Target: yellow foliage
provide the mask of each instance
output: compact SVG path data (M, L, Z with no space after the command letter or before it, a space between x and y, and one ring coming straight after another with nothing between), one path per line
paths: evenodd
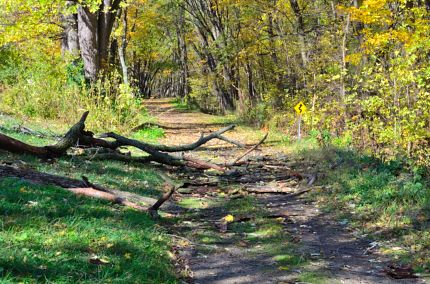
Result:
M225 222L230 223L234 221L234 216L229 214L230 215L227 215L223 218Z

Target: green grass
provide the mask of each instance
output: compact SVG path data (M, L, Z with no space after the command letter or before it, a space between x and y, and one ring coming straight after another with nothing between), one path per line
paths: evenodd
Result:
M86 198L80 198L60 188L49 186L37 186L15 179L2 179L0 183L0 213L2 217L0 221L0 274L3 278L13 282L98 283L175 283L175 278L166 252L168 249L168 240L157 228L148 215L114 206L107 202ZM106 261L104 265L90 264L90 258L95 256Z
M382 161L371 156L361 154L348 150L330 148L324 149L303 150L299 155L305 161L315 161L320 170L325 172L325 178L319 182L327 186L327 191L316 194L325 210L330 210L338 212L340 217L348 220L350 225L382 242L385 248L381 251L402 262L412 263L417 271L430 271L430 221L428 217L430 213L430 191L429 180L425 168L416 167L406 160L400 160ZM329 164L340 163L334 170L329 170ZM390 248L398 247L394 250Z
M175 110L187 112L194 111L198 111L199 108L197 104L189 103L186 102L180 98L176 98L169 102L174 106Z
M38 282L59 283L177 283L172 261L169 256L169 239L158 225L146 214L103 201L84 197L79 197L60 188L52 186L33 185L17 179L9 178L0 180L0 283L34 283ZM23 165L39 171L80 179L83 174L93 182L112 188L137 193L143 196L160 197L162 180L158 173L148 166L137 164L112 161L100 161L77 157L63 157L50 163L31 156L17 155L1 152L0 161ZM37 138L14 131L15 122L2 120L2 132L22 141L36 145L47 145L53 143L53 139ZM99 265L90 263L90 257L105 260L107 264Z
M165 133L164 129L157 127L153 127L149 128L145 128L138 131L132 134L131 138L147 142L155 142L161 138L165 137Z

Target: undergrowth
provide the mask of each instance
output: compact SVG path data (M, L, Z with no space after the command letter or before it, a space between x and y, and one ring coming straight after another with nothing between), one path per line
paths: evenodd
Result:
M0 52L0 58L5 57L0 76L0 111L17 116L61 121L67 123L76 122L84 110L89 110L90 114L87 121L88 128L94 131L109 130L128 131L143 121L147 115L139 99L135 97L135 91L127 85L121 83L121 76L116 70L112 70L100 76L99 80L90 85L84 78L82 61L76 60L72 61L62 58L60 54L49 55L42 53L35 53L27 54L23 58L16 55L12 49Z
M417 166L407 160L398 159L383 161L377 158L341 148L318 148L311 150L302 150L300 156L307 160L315 161L321 171L325 173L325 177L322 183L326 185L327 190L319 194L319 199L326 209L336 211L351 219L351 225L360 230L365 235L369 234L383 243L386 247L381 251L401 261L413 264L417 271L430 271L430 221L428 217L430 213L430 185L428 168Z

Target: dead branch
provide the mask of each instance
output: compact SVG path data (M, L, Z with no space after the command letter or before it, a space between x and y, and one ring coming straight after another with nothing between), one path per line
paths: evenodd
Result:
M23 179L36 184L48 184L58 186L66 190L75 194L109 201L113 203L118 204L135 209L142 212L147 212L153 216L156 211L169 199L176 189L182 185L174 186L173 189L167 194L165 194L150 207L149 208L141 206L133 202L127 200L114 193L114 190L107 189L101 186L90 183L86 177L83 177L83 180L79 180L55 175L43 173L27 169L22 169L4 165L0 165L0 178L13 177Z
M106 146L110 148L114 146L118 147L121 146L134 146L146 152L147 151L142 149L150 149L155 151L168 152L179 152L190 151L195 149L206 143L211 140L216 139L227 141L233 144L240 144L229 139L221 135L222 134L233 129L236 125L231 125L214 132L213 132L205 136L203 135L196 141L192 143L183 145L172 146L162 145L156 145L143 142L135 140L131 141L132 139L127 140L122 139L123 137L111 132L100 135L101 139L107 137L113 138L118 142L115 144L109 144L105 146L101 145L102 147L106 147ZM103 144L103 142L92 140L95 142ZM139 144L139 147L135 146ZM133 145L130 145L131 142Z
M114 141L105 140L93 137L93 133L85 130L85 121L89 113L87 110L82 116L78 123L71 127L70 129L59 142L54 145L42 147L34 146L27 144L6 135L0 134L0 148L11 152L20 153L24 153L47 158L58 157L65 154L69 148L77 144L93 147L99 147L114 150L122 146L133 146L149 154L151 156L141 158L129 157L116 153L102 156L98 158L107 158L128 161L132 160L142 162L155 161L164 164L174 166L184 166L199 169L214 169L220 171L225 171L224 167L208 162L199 160L195 158L174 156L165 152L177 152L193 150L213 139L217 138L226 141L234 142L222 136L222 134L236 127L231 125L205 136L203 135L196 142L189 144L176 146L154 145L125 137L112 132L102 135L103 138L113 138Z
M89 112L87 110L82 116L80 120L74 125L70 129L56 144L49 146L44 146L42 147L30 145L3 134L0 134L0 149L2 149L11 152L23 154L29 154L41 157L50 158L54 157L58 157L66 153L68 149L76 144L82 133L85 127L85 121L87 117Z
M256 149L262 144L263 144L266 139L267 138L269 133L267 132L265 135L258 143L248 150L243 154L235 159L233 162L226 164L229 166L233 166L235 165L242 159L247 155Z
M157 162L173 166L185 166L197 169L208 169L212 168L220 171L224 171L224 168L218 165L203 161L193 158L183 156L183 157L174 156L160 151L153 148L153 145L136 140L125 137L112 132L103 135L103 137L107 137L115 139L118 144L122 146L132 146L137 148L149 154L150 154L150 159Z
M288 194L295 193L293 192L297 189L290 187L282 187L262 186L257 186L259 187L254 187L246 188L246 191L250 193L259 194Z
M164 181L167 186L171 187L169 191L162 195L162 197L157 200L152 206L148 208L148 211L151 216L155 218L159 216L158 211L162 204L163 204L175 193L177 189L181 188L184 184L183 183L177 184L176 184L166 175L162 173L160 173L160 175Z
M183 155L183 159L186 161L185 165L192 168L199 169L204 169L202 170L209 169L214 169L221 172L225 172L226 170L227 169L219 165L205 161L200 160L195 158L192 158L188 156Z
M245 148L245 145L241 143L228 138L222 135L218 135L217 138L217 139L227 142L236 146L240 148Z

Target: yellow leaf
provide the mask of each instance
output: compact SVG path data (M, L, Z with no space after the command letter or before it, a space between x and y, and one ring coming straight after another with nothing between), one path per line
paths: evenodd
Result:
M230 214L226 216L225 215L224 220L229 223L230 223L234 221L234 216Z

